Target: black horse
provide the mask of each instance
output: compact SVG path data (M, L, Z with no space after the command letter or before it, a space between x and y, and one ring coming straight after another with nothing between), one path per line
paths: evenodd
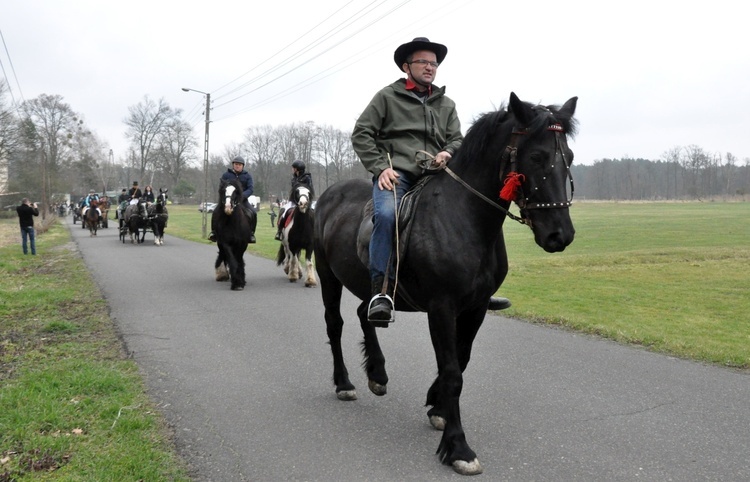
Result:
M459 400L463 383L462 375L470 359L472 344L485 316L490 296L497 291L507 274L508 264L502 227L507 215L531 227L537 244L548 252L561 252L572 242L575 233L568 210L572 196L571 162L573 157L565 135L574 135L576 96L561 106L536 106L521 101L511 92L509 107L484 115L475 122L445 172L436 173L422 188L412 207L415 214L407 226L402 225L399 268L395 296L396 311L427 311L431 338L437 361L437 376L427 393L428 416L434 428L444 431L438 448L440 460L462 474L477 474L483 471L474 451L468 445L461 422ZM316 263L325 310L325 319L334 362L333 380L339 400L354 400L357 396L343 359L341 340L343 324L340 308L343 285L363 301L357 311L364 334L363 350L364 364L370 390L376 395L385 395L388 378L375 328L367 321L368 301L371 295L369 271L361 253L368 253L361 244L369 242L369 237L360 234L372 225L364 207L371 198L372 183L354 180L333 185L321 196L316 207L315 242ZM512 216L507 210L512 200L519 206L521 217Z
M299 185L295 188L293 196L296 207L290 209L286 217L287 221L283 229L283 235L277 258L277 266L284 265L284 271L288 276L290 283L302 278L302 270L299 257L302 250L305 250L306 279L305 287L313 287L317 285L312 259L313 251L314 210L312 208L312 196L308 187Z
M241 206L243 194L242 188L238 180L233 179L229 181L223 179L220 184L218 205L213 212L211 225L214 230L219 251L215 264L216 280L220 281L231 280L231 290L243 290L246 284L245 273L245 265L243 257L249 243L252 232L249 220Z
M158 246L164 245L163 244L164 231L167 225L168 219L168 211L166 206L168 197L167 195L168 189L164 190L160 188L159 193L154 203L149 205L147 208L148 216L148 223L152 230L154 235L154 244Z
M127 205L124 216L125 221L121 230L121 238L124 244L124 235L126 230L130 234L131 244L140 244L144 242L148 221L147 203L139 199L137 203Z

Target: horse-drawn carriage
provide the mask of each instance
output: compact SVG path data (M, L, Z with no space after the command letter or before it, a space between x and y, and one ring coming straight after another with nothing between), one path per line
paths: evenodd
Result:
M154 237L154 244L158 246L163 245L164 230L167 226L168 217L167 204L167 190L160 189L159 195L156 197L156 201L152 203L139 200L137 202L130 204L126 202L121 204L118 208L119 230L119 237L122 243L124 243L128 233L132 244L139 244L143 243L147 232L153 233Z

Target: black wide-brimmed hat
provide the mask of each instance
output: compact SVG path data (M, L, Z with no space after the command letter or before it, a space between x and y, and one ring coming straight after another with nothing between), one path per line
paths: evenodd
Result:
M447 54L447 46L438 43L430 42L428 38L424 37L417 37L410 42L400 45L394 53L394 60L397 66L401 69L408 56L416 51L423 50L431 51L435 53L438 64L442 63Z

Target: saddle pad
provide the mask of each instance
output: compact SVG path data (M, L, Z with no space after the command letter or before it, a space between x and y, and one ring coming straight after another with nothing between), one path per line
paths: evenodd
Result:
M410 221L415 213L416 205L423 188L432 178L432 176L423 176L411 189L404 194L399 205L398 213L399 217L398 224L400 244L400 253L401 259L404 259L411 226ZM357 250L358 256L365 266L369 266L369 246L373 225L372 220L374 209L372 198L366 202L363 208L362 220L358 231L357 240Z

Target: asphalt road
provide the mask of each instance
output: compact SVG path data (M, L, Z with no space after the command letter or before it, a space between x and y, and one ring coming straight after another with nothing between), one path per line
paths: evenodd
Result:
M73 238L109 304L112 317L145 378L149 392L172 427L179 452L191 465L195 481L358 480L397 481L455 480L461 477L439 462L435 454L441 435L430 427L423 404L436 370L425 314L398 313L395 325L379 331L390 379L387 396L377 397L368 391L359 353L361 334L355 313L356 300L345 295L342 312L345 316L344 353L360 399L354 402L337 401L332 383L332 364L319 289L291 283L272 261L245 254L249 282L244 292L235 292L212 278L216 246L184 241L167 235L164 247L155 247L150 233L143 245L120 244L116 229L101 230L95 239L77 225L70 224ZM747 373L681 360L558 329L488 315L478 335L470 365L466 371L461 404L467 439L482 463L486 481L643 481L750 480L750 377Z

